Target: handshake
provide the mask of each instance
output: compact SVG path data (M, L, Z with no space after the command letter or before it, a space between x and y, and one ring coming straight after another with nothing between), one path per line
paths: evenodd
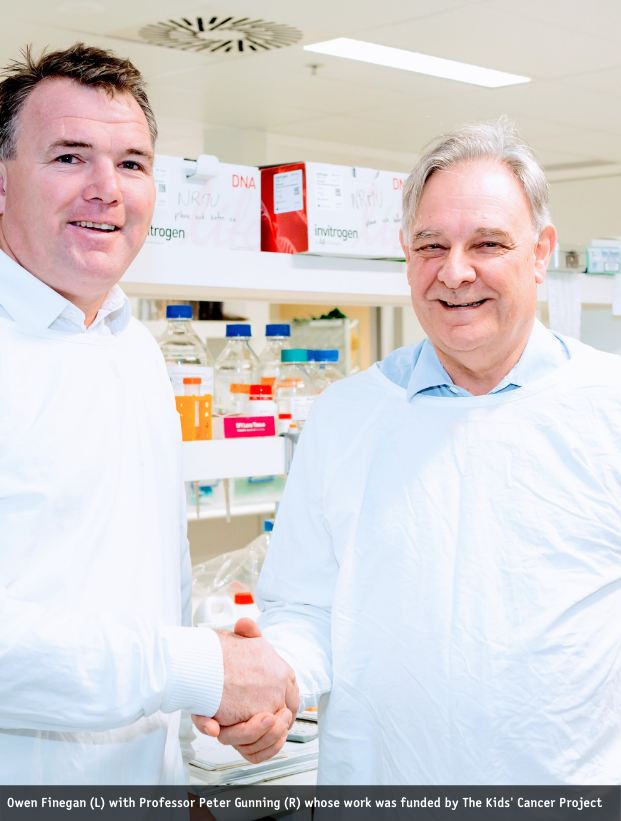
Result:
M244 618L236 623L234 633L218 632L223 651L224 683L221 702L215 717L191 716L199 732L218 738L221 743L233 746L244 758L255 764L276 755L282 747L299 709L300 700L294 672L263 637L258 626L252 619Z

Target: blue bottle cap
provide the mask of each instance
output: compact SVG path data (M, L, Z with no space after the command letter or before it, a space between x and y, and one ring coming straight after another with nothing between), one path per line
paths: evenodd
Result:
M177 318L188 319L192 319L193 315L193 309L191 305L168 305L166 309L166 315L167 319L173 319Z
M264 523L264 531L266 532L270 532L272 531L274 526L274 522L271 520L265 520Z
M308 351L305 349L286 349L281 351L281 362L308 362Z
M226 326L226 337L251 337L251 324L230 324Z
M327 350L314 350L314 357L315 361L320 362L338 362L339 358L339 351L336 349L331 349Z
M290 325L286 324L266 324L266 337L280 336L285 337L290 337L291 334Z

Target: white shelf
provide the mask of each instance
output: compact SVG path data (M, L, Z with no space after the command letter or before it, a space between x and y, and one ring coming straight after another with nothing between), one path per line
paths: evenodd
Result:
M346 304L386 305L410 305L410 291L407 283L405 263L391 260L376 260L207 249L192 247L146 244L123 278L122 285L128 295L156 298L179 298L222 301L228 299L260 299L275 302L330 302ZM583 304L612 304L613 276L576 274L580 279ZM538 288L538 301L547 302L546 282Z
M275 501L267 501L245 504L232 504L230 512L231 517L268 514L273 517L275 510ZM212 507L204 506L200 508L200 515L197 515L196 508L192 506L187 508L187 515L188 521L199 521L226 518L226 510L224 506L214 506Z
M121 284L127 295L157 298L182 298L221 301L227 299L261 299L276 302L340 302L344 304L390 305L409 304L410 299L404 262L394 261L206 249L179 246L146 244L126 273Z
M287 449L284 437L256 437L252 438L188 442L183 442L183 481L210 481L218 479L281 475L286 472L285 454Z
M612 297L614 276L604 275L595 275L569 272L580 279L581 299L582 304L591 304L612 305ZM547 302L547 286L545 280L542 285L538 286L538 302Z

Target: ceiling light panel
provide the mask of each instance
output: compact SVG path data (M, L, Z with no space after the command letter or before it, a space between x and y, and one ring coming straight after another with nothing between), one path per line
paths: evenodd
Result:
M481 86L494 88L530 82L530 78L428 55L346 38L336 39L304 46L305 51L346 58L388 67L395 68Z

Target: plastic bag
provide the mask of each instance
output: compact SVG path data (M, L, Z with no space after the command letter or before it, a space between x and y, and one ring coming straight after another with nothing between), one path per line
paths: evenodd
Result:
M270 533L266 532L250 543L247 547L221 555L207 562L198 565L193 568L192 595L192 624L206 621L204 613L205 601L208 597L213 597L208 608L212 615L211 621L218 621L218 613L223 614L219 620L224 624L230 623L230 609L223 597L228 597L232 604L236 593L249 592L255 596L258 579L269 544ZM199 619L195 618L200 604Z

